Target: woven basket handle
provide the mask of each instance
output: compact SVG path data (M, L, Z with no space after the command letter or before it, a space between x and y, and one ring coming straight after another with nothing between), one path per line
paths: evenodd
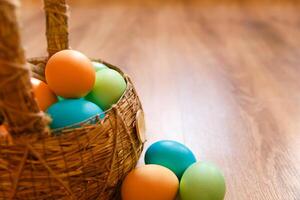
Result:
M43 133L47 132L47 119L39 109L33 95L30 80L30 71L25 59L25 57L21 42L19 30L19 26L16 13L19 2L18 0L0 0L0 109L5 119L5 121L8 125L10 132L13 136L36 133Z
M70 48L69 47L68 32L68 7L66 3L66 0L44 0L44 8L46 16L46 33L48 48L47 48L49 56L49 57L53 55L55 53L61 50Z

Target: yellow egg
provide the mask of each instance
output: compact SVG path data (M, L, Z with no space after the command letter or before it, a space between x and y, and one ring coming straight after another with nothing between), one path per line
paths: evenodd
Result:
M179 182L175 174L170 170L162 166L156 165L145 165L137 168L130 172L125 179L122 185L122 189L121 191L123 200L174 200L176 196L179 186Z

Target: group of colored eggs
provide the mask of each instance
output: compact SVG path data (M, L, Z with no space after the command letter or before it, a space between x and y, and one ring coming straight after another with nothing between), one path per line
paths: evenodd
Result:
M223 176L219 169L211 163L205 162L197 162L193 153L189 148L182 144L175 141L167 140L162 140L151 145L147 150L145 156L145 165L139 167L130 172L125 179L122 185L122 200L175 200L177 196L178 190L181 200L223 200L225 195L225 181Z
M31 79L34 94L37 102L40 109L48 113L52 119L50 126L53 130L65 127L73 127L94 117L104 118L106 109L107 110L120 99L126 88L126 83L121 74L101 63L93 62L83 54L74 50L63 50L53 55L48 61L46 65L45 72L46 83L34 78ZM161 140L151 145L147 150L145 156L145 165L137 168L130 172L125 179L122 185L122 200L174 200L179 192L181 200L223 200L225 193L225 181L223 176L217 167L210 163L202 162L197 161L192 151L184 145L175 141L165 140Z
M71 127L76 126L97 116L102 119L105 116L104 112L117 102L124 92L126 88L126 83L121 74L114 70L109 68L103 64L98 62L93 62L81 52L73 50L63 50L51 56L46 65L45 72L46 83L35 78L31 78L31 82L33 86L33 90L37 102L40 109L48 113L52 119L50 126L53 129L57 129L65 127Z

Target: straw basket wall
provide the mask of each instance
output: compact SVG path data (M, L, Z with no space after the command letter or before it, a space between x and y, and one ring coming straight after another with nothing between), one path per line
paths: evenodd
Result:
M119 69L105 62L105 64L121 73L127 82L127 88L120 100L107 111L105 119L91 125L82 123L79 128L68 128L61 130L59 134L52 134L48 127L49 119L43 112L39 110L34 98L30 82L30 76L34 76L44 81L44 69L47 58L30 59L27 63L20 41L19 28L16 12L19 6L17 0L0 0L0 108L5 125L0 128L0 199L39 199L99 199L103 200L114 199L119 199L119 188L123 179L130 170L134 168L142 150L144 141L143 134L144 130L143 111L138 97L130 78ZM67 7L64 0L44 0L44 5L46 16L46 32L49 56L60 50L69 48L68 39Z

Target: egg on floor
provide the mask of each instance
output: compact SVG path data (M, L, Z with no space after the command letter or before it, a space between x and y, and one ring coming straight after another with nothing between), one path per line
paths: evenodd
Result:
M104 110L108 109L119 100L122 95L126 89L126 83L124 79L121 74L114 70L107 68L108 69L103 69L96 72L96 81L94 86L92 90L85 98L90 101L95 103L96 104Z
M198 162L190 166L184 173L180 182L180 195L182 200L194 200L198 199L205 200L223 200L225 195L226 187L224 178L221 172L216 166L211 163L207 162Z
M42 81L32 77L31 79L31 83L33 88L33 92L35 96L37 103L40 109L44 111L48 109L47 108L58 101L58 99L57 97L47 84Z
M182 144L178 142L170 140L162 140L152 144L147 150L145 154L145 163L148 164L154 164L161 165L168 168L174 172L180 181L180 179L185 170L192 164L196 162L196 159L193 153L189 148Z
M64 98L80 98L88 94L93 87L95 82L95 70L90 59L80 52L73 50L63 50L58 52L51 56L46 65L45 74L46 80L49 86L56 94Z
M61 101L60 101L50 107L47 111L47 112L50 116L52 119L50 126L53 129L63 128L63 127L75 125L85 121L99 114L100 118L104 118L104 114L101 108L95 104L91 102L87 101L83 99L66 99Z
M145 165L135 169L128 174L124 181L122 185L121 193L122 197L122 200L174 200L177 194L178 189L179 185L179 181L174 173L168 169L159 165Z

